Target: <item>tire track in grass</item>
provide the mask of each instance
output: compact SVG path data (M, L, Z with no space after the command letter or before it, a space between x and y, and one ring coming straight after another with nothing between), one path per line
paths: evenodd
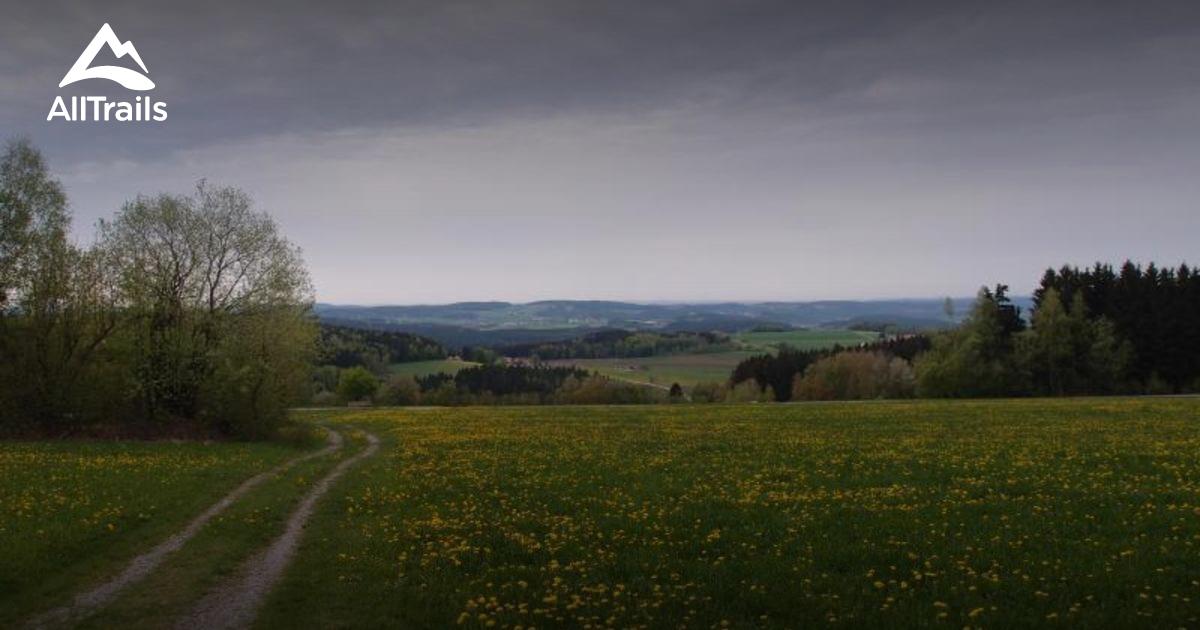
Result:
M369 433L364 433L369 444L363 451L342 461L313 487L289 517L285 530L267 549L251 557L235 575L205 595L190 612L179 620L175 627L181 630L200 628L210 630L248 627L254 620L263 600L280 578L296 551L304 528L312 514L318 501L349 468L374 454L379 448L379 438Z
M85 592L76 595L70 604L52 610L35 617L27 623L27 627L33 629L58 627L79 621L114 600L123 590L147 577L171 554L177 551L197 534L206 524L225 510L247 493L269 478L282 473L302 462L329 454L341 448L344 439L336 431L328 430L327 446L317 451L296 457L248 479L194 519L182 530L168 538L150 550L134 558L123 571L111 579Z

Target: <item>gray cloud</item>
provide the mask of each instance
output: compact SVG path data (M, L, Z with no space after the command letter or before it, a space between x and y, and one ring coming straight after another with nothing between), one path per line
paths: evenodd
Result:
M81 231L138 191L185 190L198 176L241 185L261 200L306 249L323 300L402 302L476 298L593 297L672 299L857 297L965 293L986 280L1029 284L1046 264L1130 256L1174 262L1192 253L1186 234L1197 229L1195 172L1200 163L1200 5L1186 2L1046 3L548 2L243 3L18 3L0 26L0 131L28 134L45 149L72 192ZM158 126L44 123L58 80L101 23L106 21L138 47L172 115ZM100 86L79 84L60 93L96 93Z

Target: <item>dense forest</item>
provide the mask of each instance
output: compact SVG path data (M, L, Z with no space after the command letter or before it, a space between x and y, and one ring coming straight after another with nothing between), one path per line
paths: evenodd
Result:
M952 397L1052 396L1100 394L1179 393L1200 391L1200 277L1186 265L1170 268L1126 262L1118 270L1101 262L1086 270L1070 266L1046 271L1034 296L1033 307L1027 314L1010 299L1006 285L982 289L962 326L930 335L907 335L861 348L806 351L785 348L776 354L751 357L737 366L730 379L732 386L751 381L774 400L923 396Z
M729 349L731 345L729 335L717 332L654 332L619 330L605 330L562 341L508 345L496 349L505 356L516 357L535 357L542 360L592 358L620 358L643 357L666 354L707 352Z
M330 365L342 368L363 366L374 371L384 371L389 364L398 363L442 359L448 356L447 350L435 341L415 335L398 332L352 328L321 323L316 363L320 365Z
M590 375L587 371L568 367L553 367L538 365L482 365L461 370L451 378L444 374L434 375L418 380L423 392L433 391L451 382L459 390L473 394L482 394L486 392L496 396L526 393L542 395L550 394L557 390L570 378L585 378Z
M1050 298L1050 292L1057 292L1064 313L1068 318L1074 316L1092 323L1107 322L1116 338L1128 343L1131 351L1126 376L1136 382L1149 385L1156 390L1182 391L1200 389L1200 274L1186 265L1175 268L1160 268L1152 263L1144 267L1126 261L1117 272L1111 265L1097 264L1088 270L1065 266L1059 270L1047 269L1034 296L1036 308L1042 308Z

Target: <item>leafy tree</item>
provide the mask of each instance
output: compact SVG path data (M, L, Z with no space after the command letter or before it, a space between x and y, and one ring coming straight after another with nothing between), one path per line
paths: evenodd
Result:
M1130 353L1127 345L1118 341L1110 322L1105 319L1089 320L1085 299L1081 292L1076 292L1069 311L1065 307L1056 289L1050 287L1039 296L1039 305L1034 312L1031 331L1021 339L1021 361L1030 376L1034 394L1057 395L1092 393L1108 393L1116 390L1123 378Z
M1068 310L1074 310L1075 296L1081 294L1088 320L1107 320L1119 344L1128 350L1128 378L1140 383L1144 389L1169 392L1200 388L1200 328L1194 324L1200 319L1200 276L1186 264L1173 268L1162 268L1152 263L1144 267L1127 260L1117 271L1110 265L1098 263L1088 270L1065 265L1059 270L1047 269L1034 296L1035 306L1040 307L1051 289L1057 291Z
M955 305L953 299L948 296L944 298L943 305L943 312L948 322L953 323L955 319L956 311Z
M385 405L398 406L407 406L419 404L420 396L420 388L414 378L404 375L392 375L382 387L379 396L380 402Z
M917 358L916 367L919 394L928 397L980 397L1017 395L1025 391L1024 377L1016 360L1014 349L1014 334L1024 328L1024 324L1017 324L1013 318L1019 318L1019 312L1006 297L1007 286L998 285L995 292L985 288L981 289L971 313L959 329L942 333L934 337L931 350Z
M238 189L213 187L201 181L192 197L165 195L141 197L125 205L113 220L100 222L101 241L119 277L123 311L129 318L130 357L138 401L145 417L164 423L176 418L204 420L221 431L259 435L284 418L289 392L302 392L315 340L315 328L309 316L313 292L299 250L278 233L277 224L266 214L255 210L249 197Z
M912 397L915 389L915 378L911 367L905 360L876 352L849 351L823 358L808 367L803 375L797 375L793 390L793 398L801 400L845 400Z
M378 380L370 371L362 367L354 367L341 371L337 391L339 398L345 403L368 400L373 398L379 386Z
M10 143L0 158L0 356L5 357L0 369L0 413L10 423L33 422L45 430L90 420L121 404L119 375L102 363L103 346L118 325L112 277L103 251L78 249L66 240L70 217L60 183L51 176L40 153L25 140Z
M28 140L15 140L8 144L0 161L0 306L8 310L17 292L28 289L28 285L35 276L37 259L46 250L64 246L70 221L66 197L59 182L50 176L43 157Z
M727 385L714 382L702 382L694 385L691 390L691 398L693 402L702 403L715 403L725 401Z

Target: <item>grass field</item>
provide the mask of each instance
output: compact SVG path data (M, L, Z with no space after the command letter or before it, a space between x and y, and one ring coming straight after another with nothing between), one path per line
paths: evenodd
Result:
M365 427L384 438L386 450L357 471L319 509L293 567L262 613L260 627L444 627L458 623L468 627L802 627L808 624L850 626L1023 627L1046 624L1118 627L1195 627L1200 619L1200 406L1196 399L1097 399L1091 400L708 406L481 408L335 412L333 422Z
M804 350L833 347L835 345L852 346L877 339L876 333L848 330L799 330L782 332L745 332L733 336L738 350L704 353L663 355L639 358L599 359L573 359L551 361L555 365L573 365L608 376L624 380L667 387L676 382L686 387L702 382L726 382L738 363L753 355L776 352L783 343Z
M293 562L260 611L255 627L768 627L839 626L1027 627L1039 625L1126 627L1196 627L1200 613L1200 398L1161 398L764 405L377 409L297 412L298 421L331 425L350 440L343 451L299 464L246 494L161 566L79 627L168 627L276 536L303 494L341 459L363 449L363 430L383 438L383 451L359 464L317 506ZM12 627L121 569L130 557L157 543L245 478L317 446L310 441L298 445L56 442L0 442L0 627Z
M187 444L140 442L0 442L0 573L0 627L9 627L23 617L64 602L68 595L123 566L128 559L182 528L183 524L247 478L316 445L292 446L281 444Z
M462 369L478 365L477 363L470 362L454 359L444 359L390 364L390 373L418 377L439 373L455 374Z

